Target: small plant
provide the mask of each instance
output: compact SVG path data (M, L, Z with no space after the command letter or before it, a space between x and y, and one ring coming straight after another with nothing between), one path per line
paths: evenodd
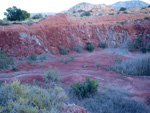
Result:
M75 44L74 48L73 49L78 53L82 53L83 49L82 51L82 45L80 44Z
M42 63L40 64L39 64L38 68L43 68L43 63Z
M116 60L115 58L116 63L120 64L122 61L122 59L117 57Z
M78 12L86 12L83 10L78 10Z
M71 87L76 95L79 97L77 98L84 98L89 96L97 92L98 90L98 84L96 80L89 78L91 77L86 77L86 81L82 82L80 81L75 83L71 85Z
M99 47L104 49L107 48L107 44L103 42L100 42L99 45Z
M63 55L67 55L68 53L68 48L66 48L63 46L59 46L60 53Z
M94 48L95 48L91 42L87 42L85 48L87 51L92 52L93 52Z
M109 13L109 15L114 15L114 13Z
M86 67L86 65L82 64L81 66L82 68Z
M149 20L150 18L150 17L145 17L144 20Z
M119 11L125 11L127 9L125 7L121 7Z
M0 81L0 88L2 84L3 84L1 80Z
M60 76L61 76L57 69L55 68L53 68L50 66L48 71L44 74L43 78L44 78L45 83L48 83L50 81L55 82L60 81Z
M123 21L119 23L123 24L121 25L123 25L127 22Z
M10 66L14 64L14 62L12 58L7 56L5 53L6 50L1 50L0 53L0 70L6 69L10 67Z
M39 85L39 81L38 81L35 79L33 79L33 85L37 85L38 86Z
M0 19L0 25L7 25L7 21L6 23L5 21Z
M147 51L146 47L141 47L140 49L142 53L146 53Z
M28 58L30 61L36 61L37 59L37 55L31 54L33 55L29 55Z
M18 71L18 68L14 66L12 66L12 71Z
M100 63L96 63L96 67L99 68L100 68L101 64Z
M65 59L61 59L60 61L66 63L67 64L75 59L73 58L75 57L70 56L69 57Z
M90 11L86 11L80 15L82 17L87 16L91 16Z
M134 48L136 49L140 49L143 45L143 38L139 37L137 37L136 39L135 37L134 44Z
M150 52L150 41L146 46L147 53L148 52Z
M122 12L125 14L128 14L128 12L126 11Z

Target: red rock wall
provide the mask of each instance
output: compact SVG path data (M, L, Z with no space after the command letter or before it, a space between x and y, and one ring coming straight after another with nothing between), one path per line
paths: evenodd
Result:
M49 16L44 20L38 23L35 23L30 26L24 24L22 25L14 25L0 26L0 45L1 49L7 49L9 54L13 56L26 56L30 54L39 54L41 53L50 51L52 53L59 53L58 46L62 45L72 50L73 47L75 43L80 43L84 45L88 41L92 42L96 47L100 41L106 42L109 46L110 47L114 47L119 46L128 40L132 41L135 37L139 36L143 37L145 41L149 40L150 38L150 22L148 21L136 20L138 21L127 21L126 24L116 23L114 20L106 23L104 19L99 18L87 19L82 19L78 18L76 19L68 17L64 14L58 14L60 15L53 16ZM142 18L145 15L141 15ZM135 20L135 16L134 14L134 18ZM89 21L91 22L86 22Z

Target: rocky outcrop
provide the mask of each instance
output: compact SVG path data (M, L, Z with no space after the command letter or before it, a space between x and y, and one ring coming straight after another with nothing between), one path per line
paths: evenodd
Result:
M38 23L35 23L30 26L24 24L22 25L14 25L0 26L0 45L1 49L7 49L7 53L12 56L26 56L32 54L39 54L45 52L49 52L49 51L54 54L58 54L59 52L58 46L59 48L60 44L61 46L65 46L67 48L71 51L74 46L76 43L80 43L84 46L86 42L92 42L97 48L99 41L105 42L107 43L109 47L115 47L119 46L123 44L127 41L132 41L135 37L139 36L144 38L145 40L149 40L150 38L150 25L149 21L140 20L134 21L128 21L134 19L143 18L148 15L139 14L135 15L128 15L106 16L101 17L85 18L71 18L64 14L59 14L55 16L50 16L46 17L46 20L44 20ZM123 21L125 23L120 23Z
M103 4L95 4L85 3L81 3L79 4L78 4L73 7L69 9L67 13L70 15L72 14L75 15L77 13L84 13L81 11L90 11L91 13L91 15L105 15L109 13L116 13L117 9L112 6L107 5Z

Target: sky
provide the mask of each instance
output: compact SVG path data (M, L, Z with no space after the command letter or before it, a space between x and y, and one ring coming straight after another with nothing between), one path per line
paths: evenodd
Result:
M105 4L109 5L119 1L128 1L126 0L0 0L1 1L0 6L0 19L4 18L3 12L4 13L8 7L16 6L18 8L22 8L20 9L25 10L29 12L29 13L46 12L55 12L57 13L62 11L67 10L73 6L77 4L82 2L86 2L96 4ZM150 3L150 0L142 0L148 3Z

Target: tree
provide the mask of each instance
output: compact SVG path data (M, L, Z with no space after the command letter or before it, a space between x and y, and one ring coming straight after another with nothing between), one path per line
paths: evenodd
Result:
M26 19L30 17L30 13L26 12L28 11L22 10L21 9L16 7L16 6L11 7L13 8L9 7L9 8L5 10L8 11L3 14L6 15L7 19L8 20L13 21L17 21L15 20L21 21Z
M43 15L39 13L40 14L36 14L31 18L34 19L38 19L43 18Z
M121 7L119 11L125 11L127 9L125 7Z

